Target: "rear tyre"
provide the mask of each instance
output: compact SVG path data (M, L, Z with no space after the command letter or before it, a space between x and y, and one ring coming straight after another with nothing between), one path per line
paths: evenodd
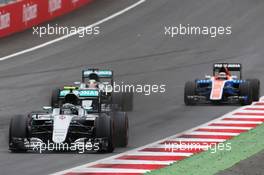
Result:
M239 87L240 92L240 96L242 96L246 97L246 99L242 99L240 102L241 105L250 105L253 101L252 89L250 83L251 82L243 82L245 83L241 83Z
M123 112L115 112L113 117L114 121L114 128L115 146L118 147L126 147L128 145L129 131L129 123L127 113Z
M28 138L28 117L26 116L20 115L16 115L11 119L9 129L9 148L11 151L12 152L26 152L27 150L24 143L24 140Z
M256 79L248 79L247 81L249 82L252 89L252 97L253 101L259 101L260 93L260 80Z
M103 114L98 117L97 118L95 122L96 130L96 138L105 138L107 141L106 145L107 143L106 149L102 149L97 152L105 152L109 153L113 152L115 148L114 144L113 129L113 121L110 116L108 116L104 114Z
M60 89L56 88L58 89L54 89L52 92L51 99L51 104L50 102L51 106L51 107L55 108L59 108L60 106L60 102L59 97Z
M196 94L196 83L191 81L187 81L189 82L186 82L184 92L184 99L185 105L190 106L195 105L196 103L194 99L190 98L187 97L191 96L195 96Z

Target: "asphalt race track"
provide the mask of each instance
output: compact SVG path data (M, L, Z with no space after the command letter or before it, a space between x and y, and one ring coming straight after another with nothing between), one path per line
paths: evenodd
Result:
M129 114L130 124L130 138L129 147L125 149L116 149L115 153L119 153L157 140L191 128L220 116L237 107L235 106L206 106L186 107L183 102L183 89L185 81L201 77L212 72L212 62L239 62L243 64L243 71L245 78L259 78L264 84L264 48L264 35L262 35L264 26L264 2L259 0L147 0L144 4L100 26L101 32L100 36L82 38L72 37L36 51L7 60L0 63L0 156L0 166L1 174L25 174L29 175L38 174L46 174L55 172L113 155L114 154L85 154L81 155L73 153L30 154L9 154L7 141L9 120L12 115L20 113L24 114L32 110L38 109L44 105L48 105L50 92L53 88L74 82L80 78L81 68L90 67L108 68L115 70L116 80L137 84L166 84L166 93L147 96L136 94L135 99L135 111ZM206 26L219 26L232 25L232 35L212 39L208 36L187 36L171 38L164 35L164 26L176 26L180 24L188 24ZM94 22L93 16L98 19L103 18L112 13L113 9L118 11L133 2L129 0L115 0L112 5L109 0L99 0L91 7L98 8L98 13L90 7L86 12L82 9L82 17L67 15L67 18L58 19L62 23L69 18L77 25L87 25ZM24 46L22 41L18 42L12 37L5 47L0 39L0 52L20 51ZM34 40L33 45L37 43L28 32L16 35L21 39L27 38ZM103 1L107 2L106 12L103 5L95 5Z

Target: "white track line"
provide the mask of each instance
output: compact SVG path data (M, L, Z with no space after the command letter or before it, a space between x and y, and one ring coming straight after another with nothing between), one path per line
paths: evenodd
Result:
M146 1L147 0L141 0L136 3L118 12L113 14L108 17L101 20L95 23L85 27L84 29L80 30L77 31L64 36L58 38L47 42L22 51L6 56L0 58L0 61L8 60L9 59L20 55L34 51L47 46L63 40L75 35L80 34L78 33L82 32L88 28L91 28L97 26L106 22L119 16L123 14L140 5Z
M249 130L253 128L254 127L238 127L230 126L232 127L226 126L206 126L198 129L224 129L239 130Z
M264 101L264 96L262 97L261 97L259 101Z
M147 152L144 151L140 152L136 151L134 152L130 152L125 155L128 156L158 156L162 157L165 156L183 156L188 157L194 154L191 153L187 153L175 152L149 152L145 151ZM164 148L166 147L162 145L161 147ZM170 148L172 148L168 146L168 150Z
M223 142L226 140L224 139L211 139L197 138L177 138L173 139L169 139L166 141L170 141L174 142L172 141L179 142Z
M149 170L133 169L129 169L113 168L81 168L72 172L77 173L88 173L86 174L91 173L145 173L151 171Z
M253 109L263 109L264 107L263 106L252 106L247 108L253 108ZM246 110L246 108L243 111L252 111L252 110ZM259 110L260 113L262 110ZM253 110L253 111L255 111Z
M253 118L254 119L255 118L260 119L264 119L264 116L254 115L256 116L250 115L235 115L230 118L246 118L250 119Z
M241 133L235 133L221 132L197 132L199 131L195 132L186 133L186 135L199 135L197 136L202 135L218 136L236 136L240 134Z
M213 122L211 123L220 124L261 124L264 122L258 121L231 121L225 120L221 120L219 121Z
M102 161L101 160L100 164L137 164L152 165L169 165L175 162L173 161L155 161L139 160L124 160L112 159L114 160Z
M255 113L260 114L260 116L264 116L262 115L264 112L263 111L251 110L245 110L246 108L242 110L244 111L238 112L244 114L246 113L251 114L257 114ZM234 115L236 115L235 113Z
M168 150L168 151L173 150L173 153L181 154L179 153L181 152L176 152L178 151L173 149L177 149L188 150L199 149L205 149L211 146L209 144L207 145L199 145L204 143L202 142L200 143L196 143L188 144L183 143L181 144L159 144L152 147L153 148L162 148ZM187 154L186 153L180 153L184 156L188 156L193 155L193 153L187 153ZM170 154L171 154L171 152L167 152ZM157 152L153 152L151 153L155 153ZM188 154L189 154L191 155L187 155ZM159 151L158 153L160 153ZM182 155L178 155L180 156Z

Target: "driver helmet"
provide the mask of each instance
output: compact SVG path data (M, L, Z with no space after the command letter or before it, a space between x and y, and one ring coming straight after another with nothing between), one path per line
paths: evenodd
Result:
M61 109L61 114L66 115L78 115L78 107L75 106L75 105L68 103L67 103L63 105Z
M220 72L217 77L217 79L222 80L227 80L227 74L224 72Z
M98 86L98 84L96 80L92 79L90 80L89 80L87 84L88 88L97 88Z

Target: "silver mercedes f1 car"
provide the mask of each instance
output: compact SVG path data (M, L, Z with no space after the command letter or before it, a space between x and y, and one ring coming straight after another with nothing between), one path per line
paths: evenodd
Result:
M9 149L13 152L25 152L29 150L37 151L41 150L46 151L43 147L49 151L53 150L49 147L51 144L53 149L63 148L62 150L73 151L71 150L78 151L78 148L89 148L88 151L105 152L113 152L116 146L123 147L127 146L128 140L128 118L126 112L121 112L116 110L110 105L102 104L100 100L100 91L93 89L85 89L87 90L72 91L74 90L61 91L60 95L65 97L66 103L59 108L43 107L43 111L38 111L32 112L25 116L21 115L14 116L11 120L9 131Z

